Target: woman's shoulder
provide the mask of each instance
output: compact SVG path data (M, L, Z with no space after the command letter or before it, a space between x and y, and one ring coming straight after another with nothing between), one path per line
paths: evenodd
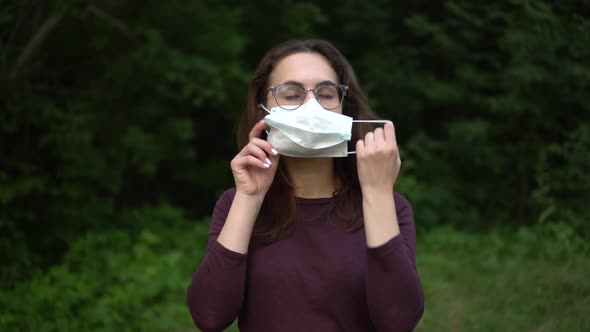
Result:
M398 216L398 221L400 224L400 226L413 224L414 220L413 209L410 202L405 196L398 192L394 192L394 198L397 216Z
M235 187L231 187L223 192L218 198L217 201L216 206L219 207L227 205L229 207L233 201L234 198L236 193L236 189Z
M218 198L212 213L210 230L212 234L218 234L224 224L232 204L235 194L235 188L231 188L224 191Z
M408 199L402 194L396 191L394 191L394 200L396 204L397 207L407 206L411 208L411 205Z
M234 197L236 193L236 188L234 187L233 187L226 189L220 196L220 198L228 198L233 200Z

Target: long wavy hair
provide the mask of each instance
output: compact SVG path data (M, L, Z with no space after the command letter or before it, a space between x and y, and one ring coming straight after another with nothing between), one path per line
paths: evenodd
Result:
M316 53L327 59L338 76L339 83L350 86L348 90L342 105L342 113L355 119L365 119L369 120L378 119L368 106L365 95L358 83L353 69L344 56L330 43L324 40L309 39L305 40L289 40L269 50L263 57L254 73L249 86L246 110L242 115L237 134L237 144L240 151L249 141L249 133L252 127L267 114L257 105L265 104L268 93L270 75L280 61L290 55L300 53ZM286 238L293 234L296 226L297 214L296 200L293 191L290 178L284 164L280 163L273 182L266 196L253 232L252 239L259 243L269 243ZM326 213L335 215L350 232L362 227L362 207L360 186L357 173L357 165L355 156L350 156L343 158L334 158L334 171L341 184L334 194L334 199ZM370 127L362 124L354 124L352 132L352 137L348 144L349 150L354 150L357 140L362 138Z

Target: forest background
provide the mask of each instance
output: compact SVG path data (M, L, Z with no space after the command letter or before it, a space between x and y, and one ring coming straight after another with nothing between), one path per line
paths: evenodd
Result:
M235 128L244 108L249 77L265 51L288 38L328 38L351 62L375 112L395 122L403 163L396 190L407 196L413 205L418 232L417 261L426 296L426 310L417 331L590 331L590 278L589 216L590 170L590 1L564 1L505 0L489 2L459 1L230 1L0 0L0 304L0 331L194 331L185 303L185 289L205 249L209 216L217 197L233 184L229 162L235 154Z

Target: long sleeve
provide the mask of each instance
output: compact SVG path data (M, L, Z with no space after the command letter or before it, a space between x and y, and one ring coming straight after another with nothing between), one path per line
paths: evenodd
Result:
M247 255L231 251L220 244L217 238L225 222L236 190L232 189L225 192L217 202L212 216L209 233L208 248L200 265L193 275L191 282L187 290L187 304L195 325L204 332L211 331L221 331L230 325L238 315L243 302L246 277Z
M420 319L424 310L424 300L423 291L416 267L415 256L415 246L416 240L414 219L412 209L408 201L401 195L396 192L395 197L396 211L401 233L380 247L374 248L367 248L367 272L366 285L367 303L371 319L378 331L412 331Z

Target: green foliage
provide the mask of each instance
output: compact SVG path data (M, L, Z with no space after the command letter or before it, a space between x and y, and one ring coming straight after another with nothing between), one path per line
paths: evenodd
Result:
M511 256L549 261L563 268L556 258L571 255L589 235L586 224L590 217L586 204L590 193L590 107L586 100L590 79L590 7L587 2L509 0L481 3L465 1L361 2L260 1L245 3L56 0L48 1L3 1L0 22L0 246L2 265L0 287L16 303L21 296L35 304L29 308L11 305L1 321L24 329L22 315L30 315L31 324L56 315L54 330L101 328L66 319L69 311L88 317L86 324L114 324L130 317L140 303L163 303L162 290L173 286L156 283L152 291L142 280L126 277L145 288L130 285L110 288L120 280L113 275L97 281L88 275L113 266L128 275L150 266L163 271L184 246L175 249L173 229L185 236L184 228L159 229L160 221L175 225L178 218L200 219L210 214L216 197L233 183L228 163L235 153L234 133L244 102L250 73L268 48L289 38L319 37L331 40L351 62L375 112L394 121L403 163L396 188L411 200L419 229L440 229L441 225L480 231L502 228L519 230L513 240L527 243L521 247L511 247ZM186 318L177 306L169 306L164 316ZM160 247L171 255L161 262L154 258ZM44 297L38 300L24 291L31 286ZM548 265L520 276L536 278ZM522 225L541 224L533 231L520 231ZM562 329L560 323L548 323L544 329ZM112 252L113 262L95 252ZM497 243L484 240L484 247L497 248ZM554 245L535 241L548 238L558 242ZM125 299L127 291L142 299ZM155 329L166 327L147 319ZM89 305L96 298L103 302L95 307ZM134 322L132 330L146 327ZM456 235L442 232L437 238ZM506 264L504 255L495 260Z
M8 7L13 14L4 26L14 35L3 51L7 61L2 64L8 73L19 53L31 39L29 31L39 34L43 22L27 22L29 30L16 23L32 13L44 18L54 14L61 18L53 30L47 32L40 48L14 75L2 77L2 104L4 109L0 114L0 145L4 154L0 169L0 227L5 235L1 248L17 246L21 253L5 257L11 276L2 276L1 285L9 287L16 276L35 266L46 267L59 261L65 249L81 234L94 229L127 223L120 218L121 211L164 200L186 208L192 216L209 214L217 192L231 183L226 157L234 152L232 135L219 134L233 132L232 120L239 111L241 101L228 97L244 95L247 76L238 58L246 39L239 34L239 10L199 3L185 4L151 5L105 1L90 6L86 1L54 1L49 9L33 1ZM220 138L221 144L210 144L212 137ZM20 257L31 257L30 264Z
M364 37L363 49L351 51L353 61L368 89L372 104L378 113L394 120L400 144L406 153L402 159L411 168L402 171L402 175L413 178L400 183L399 190L428 207L441 206L434 216L428 209L422 215L422 208L416 211L419 222L426 226L447 223L485 227L488 221L514 224L533 223L543 212L529 197L540 185L539 163L548 146L565 142L571 133L579 131L583 123L590 121L590 108L585 100L590 74L587 61L590 50L590 20L583 13L565 5L558 7L539 1L503 1L484 5L461 1L447 1L435 4L400 5L379 15L370 16L371 9L352 11L353 5L339 10L358 15L366 14L375 19L381 38L365 36L370 30L358 30ZM566 209L583 203L583 196L567 197L555 208ZM587 166L576 163L572 172L587 173ZM584 150L582 142L576 141L576 151ZM463 216L454 214L457 209L467 210ZM417 183L412 187L404 187L409 182Z
M186 288L192 272L201 258L207 239L207 222L195 223L184 218L182 211L165 205L157 207L131 211L125 217L142 224L136 226L136 231L113 229L86 233L72 244L62 263L36 275L32 279L19 281L14 290L4 293L0 300L3 310L0 316L1 330L12 331L185 331L191 329L193 325L185 305Z
M108 229L86 233L73 244L61 263L27 280L20 280L12 291L4 291L0 300L3 310L0 316L0 329L10 331L185 331L195 329L185 306L185 290L192 272L200 260L207 241L207 222L192 223L179 210L163 204L157 207L131 211L123 217L137 223L134 229ZM521 331L556 330L585 331L590 325L590 321L584 313L590 294L590 283L586 275L590 265L590 245L567 224L548 224L511 231L496 229L486 234L468 233L448 227L436 227L426 232L418 232L417 261L426 299L426 311L416 331L450 330L457 331L500 331L516 329ZM235 323L228 331L238 331Z
M538 219L542 223L564 222L575 226L581 234L589 235L586 224L590 217L584 198L590 197L590 158L590 126L585 123L579 126L577 130L569 134L566 142L550 144L542 153L538 164L537 177L539 187L535 190L533 198L543 212Z

